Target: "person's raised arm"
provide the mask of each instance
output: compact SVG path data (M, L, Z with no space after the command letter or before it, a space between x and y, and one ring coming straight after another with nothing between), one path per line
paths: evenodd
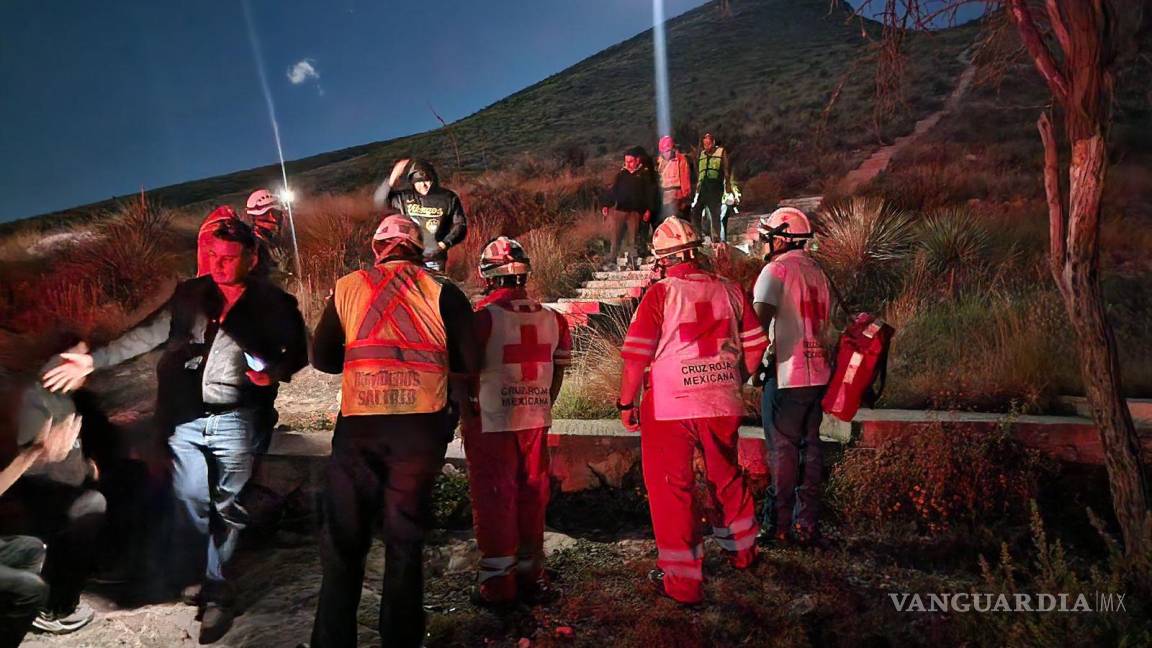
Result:
M88 343L83 341L57 356L54 360L57 364L43 372L42 379L44 387L50 391L69 392L81 388L92 371L116 365L153 350L166 342L169 336L171 325L170 309L165 305L142 322L106 345L89 352Z
M7 491L26 471L39 461L51 463L63 460L73 448L82 424L82 417L72 413L62 421L56 423L50 418L46 419L36 440L21 450L18 454L0 473L0 495Z
M374 193L373 199L374 205L378 208L382 208L388 204L394 188L410 162L408 158L397 161L389 175L378 187Z

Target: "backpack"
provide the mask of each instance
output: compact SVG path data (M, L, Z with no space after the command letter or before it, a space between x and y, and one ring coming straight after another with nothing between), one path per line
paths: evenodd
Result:
M895 331L893 327L872 313L858 313L841 335L838 343L833 373L822 401L822 407L825 413L849 423L862 405L871 406L880 396L885 385L889 346Z

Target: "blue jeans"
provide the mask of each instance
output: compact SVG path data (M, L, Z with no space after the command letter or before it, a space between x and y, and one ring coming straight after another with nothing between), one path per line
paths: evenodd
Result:
M760 523L764 533L770 533L775 531L775 514L778 471L777 467L779 453L773 438L773 405L777 387L777 379L774 366L765 379L761 402L762 427L765 437L766 460L770 475L771 482L767 489L767 494L762 509Z
M225 413L207 416L177 425L169 441L173 459L172 479L176 503L178 526L192 527L201 543L206 536L208 541L205 592L224 587L226 570L235 551L241 530L247 525L247 514L237 501L237 497L251 476L253 465L253 441L256 412L252 409L240 409Z
M823 471L823 457L819 434L822 417L821 400L825 387L780 388L774 375L765 384L762 402L762 413L771 482L762 515L761 527L773 532L791 530L812 533L816 531Z

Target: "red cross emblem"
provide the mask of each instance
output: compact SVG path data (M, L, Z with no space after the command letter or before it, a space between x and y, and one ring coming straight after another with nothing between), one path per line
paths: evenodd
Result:
M800 313L802 320L809 327L818 319L825 310L826 307L821 298L819 291L815 287L808 286L805 290L800 303Z
M523 379L527 381L536 380L539 376L539 363L549 362L551 358L551 345L538 342L536 325L520 325L520 344L504 344L503 359L504 364L520 364Z
M714 316L711 302L699 302L694 305L696 321L679 324L678 331L681 342L696 343L700 357L709 357L719 355L719 341L728 337L728 322L724 319L719 319Z

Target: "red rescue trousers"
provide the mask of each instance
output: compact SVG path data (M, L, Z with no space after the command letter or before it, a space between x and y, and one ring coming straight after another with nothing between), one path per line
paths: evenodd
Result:
M727 553L733 566L743 569L752 565L756 555L755 541L758 528L754 513L754 504L738 462L738 417L717 417L667 421L654 420L651 399L647 394L642 404L641 433L643 474L649 497L650 509L658 553L657 564L664 573L663 585L668 595L683 603L694 603L702 600L703 556L700 517L694 506L695 476L693 466L694 449L700 447L705 465L707 485L715 503L720 510L722 527L713 527L713 537Z
M518 586L532 588L544 574L543 536L546 509L550 493L549 462L546 427L512 432L481 432L478 420L466 420L463 429L475 533L481 557L477 575L481 598L493 602L506 602L516 599Z

